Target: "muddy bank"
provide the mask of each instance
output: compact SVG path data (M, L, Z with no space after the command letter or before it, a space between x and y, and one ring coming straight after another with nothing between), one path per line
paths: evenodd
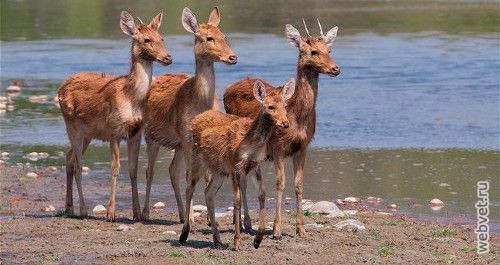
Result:
M176 214L169 213L164 209L152 211L151 222L132 223L130 210L120 210L121 217L114 223L105 222L103 213L87 220L63 216L57 206L53 212L44 212L50 203L56 201L63 206L64 192L64 182L57 168L39 168L33 171L39 176L35 178L26 177L28 170L23 168L0 165L1 177L1 233L0 260L6 264L72 264L76 262L86 264L131 264L153 262L180 264L319 264L344 263L348 264L361 263L379 264L394 263L430 263L489 264L498 259L499 240L497 234L490 237L491 253L479 256L475 252L474 223L443 224L419 221L403 216L381 214L369 209L350 216L331 218L318 214L307 213L305 218L308 230L307 236L303 238L296 237L294 233L295 212L283 212L284 235L282 240L272 240L270 230L257 251L252 246L253 236L243 234L242 239L242 252L232 251L233 226L231 216L227 215L217 219L221 232L221 238L225 245L220 248L213 248L211 229L207 226L205 212L196 218L194 228L186 245L179 245L177 240L183 225L178 223ZM358 219L365 228L360 230L349 228L337 229L335 225L346 219ZM273 212L270 208L267 212L267 222L272 222ZM94 189L107 189L106 185L95 185ZM251 213L254 224L257 217L255 209ZM118 227L124 225L127 231L117 231Z

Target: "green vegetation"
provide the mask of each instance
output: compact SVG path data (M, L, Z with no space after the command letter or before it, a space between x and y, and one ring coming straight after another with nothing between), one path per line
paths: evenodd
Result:
M0 210L1 212L4 208L3 204L1 202L0 204Z
M166 255L169 257L181 258L185 258L187 256L184 253L180 252L179 252L173 251L175 252L170 252Z
M300 25L300 17L310 18L317 17L327 26L338 24L342 27L342 34L351 34L365 31L384 33L402 32L441 31L450 33L473 32L498 32L500 21L496 2L482 2L403 0L388 1L378 0L369 1L353 0L330 1L326 0L292 0L287 2L258 0L249 2L241 0L224 2L222 9L222 25L225 32L262 33L282 34L284 24L289 23ZM37 1L2 1L1 15L2 21L0 29L2 41L11 40L65 38L125 38L117 26L120 12L124 6L137 12L133 14L148 20L160 10L169 7L162 24L171 25L161 30L170 34L187 34L178 21L183 7L188 6L199 16L205 18L212 7L212 2L191 0L185 1L168 0L164 1L148 0L141 1L125 0L119 2L92 0L74 0L62 1L55 5L52 0L39 0ZM273 12L260 12L263 6Z
M56 212L56 216L58 217L69 218L78 218L78 216L74 214L67 214L64 210L60 210Z
M431 235L435 237L446 237L455 236L457 232L456 231L455 229L449 228L448 227L443 229L433 230L431 231Z
M389 247L382 247L377 250L377 254L383 257L385 257L392 253L392 249Z
M303 213L303 215L307 217L310 217L314 214L308 210L304 210Z
M464 252L475 252L477 251L477 247L475 246L464 246L460 247L460 250Z
M446 259L446 263L448 264L452 264L455 263L456 258L457 257L453 255L449 255Z

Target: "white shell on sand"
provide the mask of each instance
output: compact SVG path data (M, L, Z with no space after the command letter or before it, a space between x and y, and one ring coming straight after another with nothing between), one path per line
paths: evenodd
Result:
M39 175L33 172L28 172L26 175L26 177L31 178L37 178L38 176Z
M444 202L439 199L435 198L430 201L430 205L435 206L440 206L444 205Z
M165 203L160 201L160 202L155 203L153 206L154 209L161 209L166 207Z

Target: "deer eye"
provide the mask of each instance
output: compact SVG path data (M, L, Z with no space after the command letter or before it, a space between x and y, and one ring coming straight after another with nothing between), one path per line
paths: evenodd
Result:
M144 39L144 43L150 43L151 41L151 39Z
M207 37L207 41L214 41L214 38L212 37Z
M314 55L318 55L318 52L316 50L312 50L314 51L311 51L311 55L316 56Z
M275 108L275 107L271 105L269 106L268 107L269 110L274 110Z

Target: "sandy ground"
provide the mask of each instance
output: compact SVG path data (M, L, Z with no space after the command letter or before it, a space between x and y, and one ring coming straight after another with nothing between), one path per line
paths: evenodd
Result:
M103 215L98 215L87 220L58 216L58 212L42 212L42 208L48 206L48 202L64 199L64 175L47 168L37 170L38 178L26 178L26 169L0 165L1 178L0 237L0 264L143 264L147 263L180 264L355 264L363 263L374 264L498 264L500 241L497 234L490 237L490 254L476 255L474 224L443 224L418 221L405 216L393 215L387 216L368 210L349 217L332 219L319 215L305 216L306 223L324 225L320 228L309 228L306 236L302 238L294 235L294 212L284 213L283 220L284 237L280 240L273 240L269 231L259 249L252 248L253 236L242 234L242 250L238 252L232 250L233 227L231 216L217 218L221 232L221 238L225 245L219 248L213 247L211 231L207 225L205 213L195 219L194 227L186 244L179 246L178 239L182 227L176 215L162 210L153 211L149 222L132 223L130 211L119 210L122 217L114 223L106 222ZM366 230L336 230L333 225L347 218L357 219L364 223ZM117 227L124 224L131 228L127 231L117 231ZM267 221L272 221L273 212L270 208L267 212ZM251 213L254 224L257 216L255 209ZM109 189L98 184L99 189Z

